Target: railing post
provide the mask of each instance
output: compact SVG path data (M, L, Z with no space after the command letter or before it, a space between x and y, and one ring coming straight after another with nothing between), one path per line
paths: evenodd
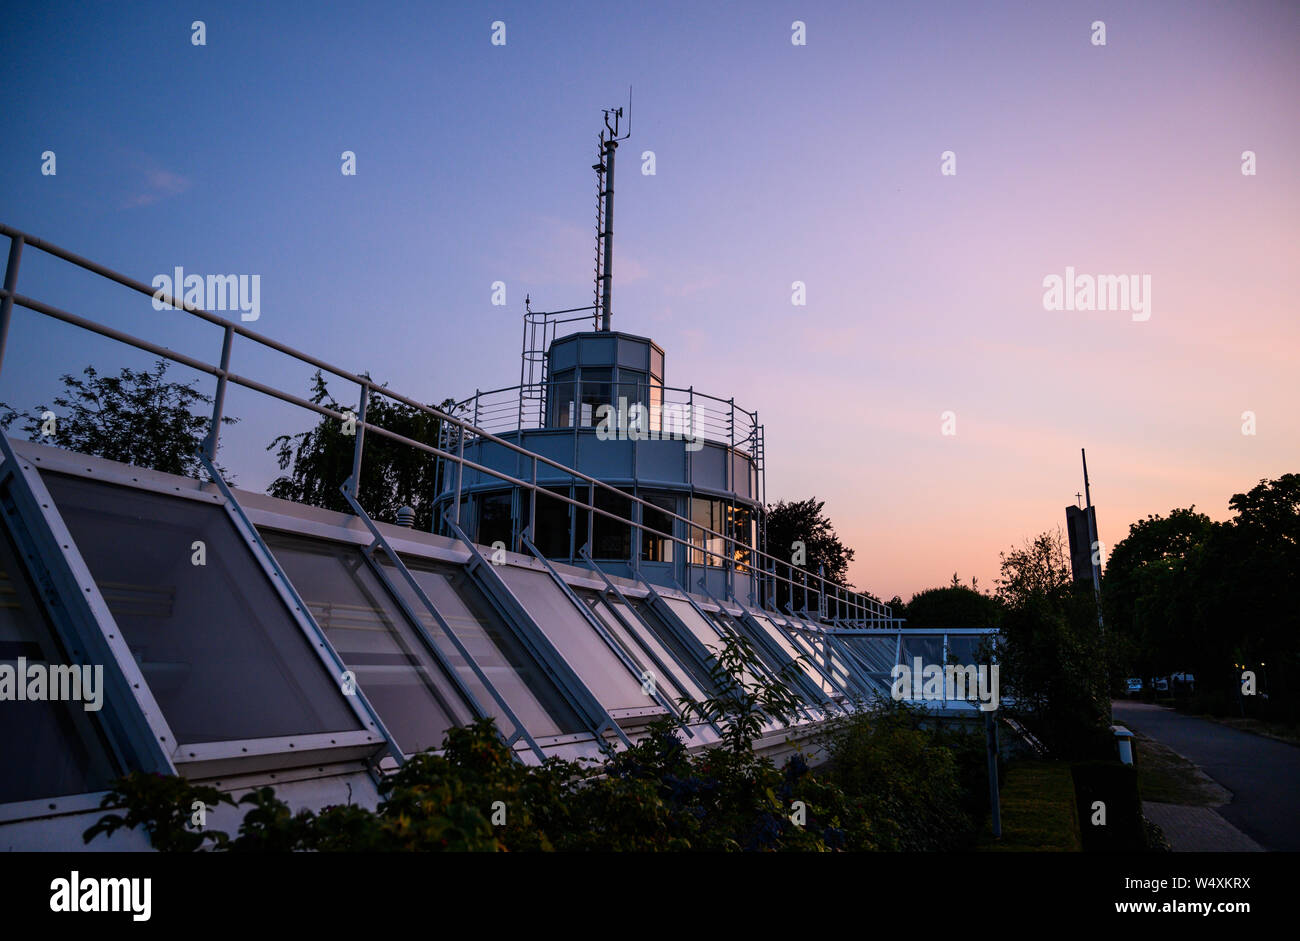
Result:
M695 436L695 413L693 399L693 384L688 390L688 402L687 419L690 428L685 430L685 433L693 440Z
M454 509L454 522L458 527L461 523L461 505L464 459L465 429L463 425L457 425L458 435L458 452L456 474L456 483Z
M829 618L829 606L827 594L827 583L824 573L824 565L819 565L819 599L818 608L820 617L824 619Z
M529 508L528 530L531 540L536 541L537 537L535 526L536 504L537 504L539 492L537 486L537 456L534 454L532 458L532 483L533 487L530 493Z
M594 484L589 482L588 485L588 505L589 509L587 523L587 551L595 558L594 533Z
M730 448L734 451L735 445L735 409L734 396L729 401L730 410L729 425ZM733 477L732 484L733 492L735 488L734 475L728 474ZM733 467L735 462L731 462Z
M354 449L351 478L353 495L358 496L360 492L360 476L362 457L362 450L364 445L365 423L368 410L369 390L368 380L361 385Z
M209 434L203 445L204 454L214 463L218 446L220 425L222 420L233 338L233 326L227 325L224 331L220 370L214 398L213 410Z
M17 277L25 237L15 234L11 240L3 286L4 296L0 303L0 367L2 367L11 319Z

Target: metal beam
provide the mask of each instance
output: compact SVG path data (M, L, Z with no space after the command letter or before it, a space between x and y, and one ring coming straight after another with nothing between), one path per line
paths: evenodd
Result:
M331 675L338 679L350 670L312 614L256 528L247 517L231 490L206 454L201 449L197 455L223 499L223 507L232 523L269 579L291 617L307 639L311 647ZM405 755L360 686L356 684L353 693L344 697L365 728L379 737L378 748L394 759L399 766L405 762ZM382 775L379 765L380 755L376 754L367 765L377 781Z
M546 755L446 621L400 557L392 548L372 519L361 506L353 494L353 482L351 477L340 489L355 514L366 526L373 537L372 545L362 554L419 637L477 718L489 718L490 714L486 711L452 665L393 583L384 568L373 556L374 548L380 548L396 569L403 580L430 614L513 726L515 732L508 740L498 728L498 733L509 748L519 738L523 739L540 762L546 761Z
M493 565L484 558L478 547L449 515L444 512L444 520L455 535L469 551L471 557L465 564L466 571L481 588L505 622L581 718L598 741L603 741L607 729L628 747L632 744L617 723L555 647L521 601L517 598Z
M171 756L178 744L135 659L39 473L28 461L16 455L6 435L0 433L0 512L15 543L20 563L26 566L64 655L74 664L104 666L104 698L109 707L98 714L115 759L122 772L137 770L173 775L177 772Z

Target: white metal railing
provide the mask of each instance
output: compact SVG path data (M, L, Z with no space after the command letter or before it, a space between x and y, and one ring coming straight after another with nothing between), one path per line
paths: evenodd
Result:
M780 584L788 586L790 599L801 593L804 612L835 622L876 626L897 626L888 604L743 543L734 536L717 531L627 493L556 460L528 450L458 413L459 407L447 411L415 401L364 376L350 372L193 305L149 285L0 222L0 234L11 239L0 302L0 369L15 305L181 364L217 379L209 432L202 451L210 460L216 455L228 384L233 383L356 428L351 480L359 482L366 434L377 434L457 466L455 496L450 512L458 524L463 470L474 470L554 501L562 502L681 545L687 553L712 558L729 571L756 573L764 591ZM17 278L24 246L34 248L217 326L222 330L221 354L214 364L17 293ZM360 387L357 411L347 415L231 370L236 338L271 349ZM381 396L426 414L454 429L454 450L414 440L368 421L367 408L372 396ZM492 441L531 463L531 480L522 479L464 457L464 446L469 439ZM630 507L634 503L685 525L686 538L665 533L594 505L597 488L613 495ZM542 488L536 483L538 467L542 464L569 476L575 485L586 486L588 499L584 502ZM705 543L726 547L719 552L691 538L697 530ZM530 498L530 514L538 501Z

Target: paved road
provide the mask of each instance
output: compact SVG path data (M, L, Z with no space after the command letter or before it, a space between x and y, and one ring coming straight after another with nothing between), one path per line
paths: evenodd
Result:
M1212 778L1235 795L1230 803L1216 809L1223 817L1267 849L1277 851L1300 851L1300 748L1291 745L1181 714L1172 709L1139 702L1118 700L1113 703L1114 718L1163 743L1202 768Z

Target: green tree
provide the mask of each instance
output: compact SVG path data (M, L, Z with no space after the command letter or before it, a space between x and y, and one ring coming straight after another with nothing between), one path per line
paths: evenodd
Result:
M338 488L351 475L356 438L336 419L322 416L314 428L300 433L279 435L266 448L275 451L280 470L289 472L273 480L266 492L275 497L342 512L352 512ZM435 494L437 461L433 455L379 434L366 433L357 500L372 518L392 522L400 506L409 505L416 510L416 527L426 531L432 528L432 505ZM377 393L369 398L366 422L433 447L438 447L441 419ZM336 402L319 370L313 378L312 402L340 413L358 410ZM452 406L449 400L442 404L444 410Z
M197 453L209 432L212 398L194 388L195 381L184 383L167 380L169 361L160 358L149 370L122 369L118 375L100 375L91 365L84 368L81 377L65 374L60 378L65 390L54 398L52 408L42 404L23 414L0 402L0 429L7 430L15 420L24 419L22 429L32 441L51 444L72 451L173 474L197 478L203 475ZM222 422L232 424L239 420L228 416Z
M904 609L908 627L923 628L996 628L1001 608L997 599L974 588L958 584L927 589L914 594Z
M1168 516L1151 515L1130 525L1128 536L1115 545L1107 560L1102 589L1105 622L1121 649L1112 679L1112 689L1128 674L1145 677L1193 668L1188 644L1190 624L1188 606L1194 570L1202 567L1204 554L1219 524L1191 507L1172 510Z
M1096 603L1090 586L1075 585L1063 536L1059 529L1036 536L1017 549L1002 554L998 598L1003 608L998 649L1003 700L1012 699L1006 710L1019 718L1060 758L1108 757L1110 713L1107 651L1097 622Z
M827 580L847 585L848 564L854 559L854 551L840 541L829 518L822 512L826 503L813 497L800 501L780 501L768 507L765 526L766 540L765 551L779 560L788 560L795 566L793 578L799 582L803 572L808 572L810 588L815 588L819 567ZM790 586L778 579L776 589L777 606L781 609L791 597ZM792 603L801 607L805 600L801 588L795 587ZM790 577L792 572L785 566L777 565L777 576ZM801 562L796 544L802 544L803 553Z
M1167 517L1151 516L1132 525L1128 536L1112 551L1102 589L1108 625L1125 640L1128 662L1143 676L1186 671L1195 674L1199 708L1294 720L1299 711L1295 691L1300 683L1300 658L1296 639L1300 634L1300 474L1286 474L1275 480L1262 480L1248 492L1232 495L1228 505L1236 516L1219 524L1191 508L1173 510ZM1252 669L1268 697L1243 697L1240 693L1243 669Z

